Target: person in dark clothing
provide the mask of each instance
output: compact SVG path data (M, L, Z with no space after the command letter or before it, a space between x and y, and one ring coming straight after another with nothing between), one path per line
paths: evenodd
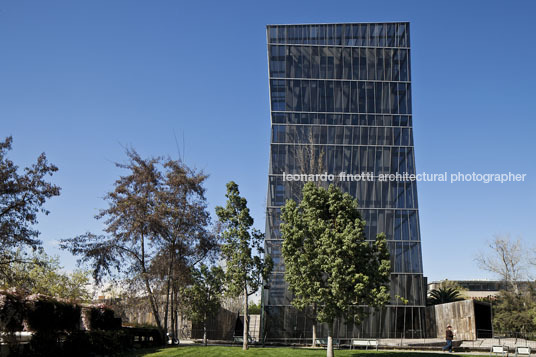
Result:
M448 350L451 354L452 352L452 343L454 336L453 331L452 333L452 328L449 324L447 327L446 334L446 345L441 349L444 351Z

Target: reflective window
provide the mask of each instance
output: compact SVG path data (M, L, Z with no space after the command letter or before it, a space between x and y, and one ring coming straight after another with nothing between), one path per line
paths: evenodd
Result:
M342 51L342 78L345 79L352 79L352 60L351 49L349 48L343 48Z
M408 46L408 42L406 36L406 24L397 24L397 31L398 47L406 47Z
M387 41L386 46L389 47L394 47L395 45L395 24L388 24L387 27Z
M271 88L272 110L274 111L280 111L285 110L285 82L281 80L273 80L271 83Z
M285 43L286 41L286 31L287 27L285 26L280 26L278 27L277 36L277 42L280 43Z
M385 24L346 24L271 26L267 27L272 124L268 197L268 207L280 207L288 198L299 199L302 182L283 182L280 174L308 171L303 144L314 141L313 155L322 158L322 169L337 175L341 170L350 173L370 171L376 173L415 172L412 130L410 69L408 25L404 23ZM422 273L416 182L340 182L342 189L358 199L364 217L367 221L366 235L371 240L378 232L385 232L391 254L393 272ZM267 213L266 246L276 263L275 271L284 272L281 255L281 243L280 238L278 209L269 208ZM409 301L423 303L422 282L417 276L394 274L391 292L408 297ZM403 331L403 324L414 324L419 311L409 309L389 310L394 316L373 317L374 321L389 321L385 326L385 331ZM274 287L267 293L269 309L271 303L288 304L292 297L286 289L282 273L271 275L270 283ZM267 316L283 322L294 318L285 307ZM290 333L278 329L277 334L288 338Z
M344 129L344 137L343 144L348 145L352 144L352 127L348 126L345 126Z
M367 79L372 80L376 80L376 61L377 63L376 54L376 49L372 48L367 48L366 51L367 74Z
M334 111L337 112L341 112L343 111L342 106L342 99L343 95L342 90L342 82L338 81L334 81L333 83L334 87L334 102L335 100Z

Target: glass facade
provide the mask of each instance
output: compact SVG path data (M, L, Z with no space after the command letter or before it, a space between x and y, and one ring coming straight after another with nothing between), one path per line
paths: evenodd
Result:
M367 221L366 236L373 239L377 233L385 232L391 255L391 303L379 311L371 311L367 319L359 326L349 326L340 321L335 324L335 337L340 339L359 337L423 337L426 282L423 277L416 181L379 181L378 175L402 173L415 174L414 150L412 128L409 22L394 23L317 24L305 25L268 25L267 30L271 111L271 140L265 249L274 258L274 271L266 283L263 293L263 337L268 341L306 339L311 337L311 318L290 306L291 297L284 280L284 266L281 254L280 209L288 199L299 199L303 181L288 181L283 174L334 174L333 182L358 199L362 217ZM339 178L341 172L354 175L368 172L375 177L371 181ZM318 337L326 337L326 326L318 325ZM409 300L404 305L397 295Z

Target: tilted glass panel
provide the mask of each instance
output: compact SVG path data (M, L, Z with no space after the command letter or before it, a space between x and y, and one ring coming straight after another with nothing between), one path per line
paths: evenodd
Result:
M407 25L403 23L391 24L356 24L300 25L268 27L268 40L282 44L269 46L270 91L272 98L272 141L270 157L270 174L290 173L304 171L304 166L300 162L300 150L303 141L313 140L315 156L322 153L324 169L337 175L339 170L352 173L370 170L376 174L402 171L415 172L412 130L411 103L410 72ZM393 271L411 275L393 277L392 290L403 296L410 295L410 303L423 304L422 282L420 276L410 274L422 274L420 250L416 190L416 182L344 182L339 184L342 189L357 198L368 224L366 234L370 240L378 232L385 231L392 254ZM284 307L276 311L277 304L288 305L292 296L287 292L281 273L273 279L279 279L282 284L274 284L275 291L267 293L267 322L271 325L274 321L290 331L275 330L274 334L291 338L293 326L307 326L293 322L300 315ZM370 324L383 324L387 316L397 324L382 327L386 335L408 333L403 324L420 324L419 309L388 309L382 318L371 317ZM303 183L283 182L281 177L269 176L268 205L281 206L287 198L298 199ZM267 239L280 237L278 223L274 218L270 207L267 213ZM271 247L277 258L277 267L282 271L280 252ZM366 326L359 326L354 329L368 334ZM375 48L357 47L333 47L338 45L357 46L372 46ZM290 78L279 82L274 78Z

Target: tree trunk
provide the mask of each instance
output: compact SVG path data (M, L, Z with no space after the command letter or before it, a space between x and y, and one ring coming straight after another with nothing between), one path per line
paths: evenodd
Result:
M169 303L169 295L170 291L169 283L170 285L169 278L168 279L167 285L166 300L165 304L164 321L164 329L167 333L168 331L168 321Z
M203 341L205 346L207 346L207 334L206 319L203 326Z
M175 320L174 297L174 288L172 284L171 288L171 292L170 311L170 326L172 341L178 336L176 336L175 327Z
M183 337L185 336L180 336L179 315L178 302L178 297L175 287L173 291L174 300L173 305L174 303L174 308L173 312L174 316L174 333L177 339L180 339L181 337L185 338Z
M327 357L332 357L334 356L333 343L333 336L332 338L333 332L333 322L329 322L331 323L328 323L328 329L327 348Z
M166 292L165 315L164 313L164 329L167 333L169 331L168 326L169 326L168 322L169 314L170 292L171 278L173 262L173 256L174 255L170 254L170 264L168 270L168 274Z
M243 340L243 350L247 350L248 348L248 336L249 328L248 307L248 298L247 289L244 289L244 319Z
M316 347L316 325L317 322L316 317L316 303L314 303L312 307L313 320L312 321L313 325L312 326L312 347Z
M151 288L150 289L150 284L147 277L146 276L146 272L144 272L144 283L145 281L146 290L149 296L150 303L152 310L158 329L159 329L162 333L163 329L158 309L157 307L155 298Z
M177 337L178 340L179 338L180 331L179 322L179 315L178 310L176 306L178 305L175 302L175 313L174 311L175 319L175 333ZM187 338L185 337L183 336L183 338Z
M313 321L312 332L312 347L316 347L316 321Z
M152 310L158 329L163 341L165 338L165 333L161 321L155 297L149 283L148 275L145 264L145 253L144 240L144 236L145 235L141 234L141 260L142 276L145 283L146 291L149 297L150 303Z

